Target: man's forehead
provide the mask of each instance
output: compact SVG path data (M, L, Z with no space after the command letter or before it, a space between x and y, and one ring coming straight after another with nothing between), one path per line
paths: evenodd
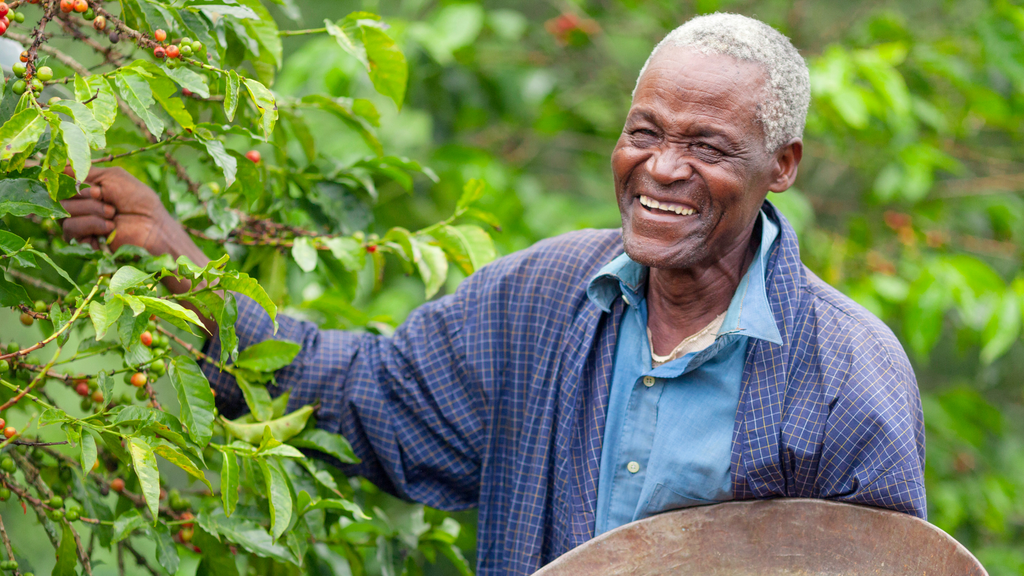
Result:
M656 74L668 72L673 75L682 90L690 85L715 80L728 80L753 91L761 89L767 80L767 73L760 64L729 55L711 52L707 53L692 47L668 45L661 48L654 54L639 80L637 88L641 89L645 80Z

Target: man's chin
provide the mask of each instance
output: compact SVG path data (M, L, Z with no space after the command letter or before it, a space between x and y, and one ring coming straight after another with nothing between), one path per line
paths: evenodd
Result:
M640 238L625 233L623 241L624 251L633 261L650 268L686 268L699 261L703 257L702 251L688 245L690 243L667 243L663 240L659 240L647 238Z

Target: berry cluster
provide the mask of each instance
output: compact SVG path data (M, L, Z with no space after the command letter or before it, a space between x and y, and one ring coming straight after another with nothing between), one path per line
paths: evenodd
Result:
M177 43L164 44L167 40L167 32L161 29L157 29L154 33L154 39L161 44L154 47L153 52L155 58L162 59L168 58L171 59L186 58L199 53L203 50L204 46L199 40L194 41L190 38L186 37L181 38Z
M12 20L19 23L24 22L25 18L24 14L12 11L10 9L6 2L0 2L0 36L5 34Z

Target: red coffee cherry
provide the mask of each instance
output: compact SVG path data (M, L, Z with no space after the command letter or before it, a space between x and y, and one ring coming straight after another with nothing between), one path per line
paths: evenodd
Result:
M180 55L180 51L178 46L172 44L165 49L167 57L172 58L178 58Z
M157 29L154 33L154 37L156 41L160 42L164 42L166 40L167 36L166 32L161 29Z
M155 58L162 59L166 57L166 49L160 46L154 48L153 54Z
M145 385L147 380L147 375L141 372L137 372L132 375L130 382L131 382L132 386L139 388Z
M259 151L255 150L251 150L246 152L245 156L252 162L257 164L261 162L261 155Z
M115 478L110 484L110 488L116 492L120 492L124 490L125 486L124 480L120 478Z

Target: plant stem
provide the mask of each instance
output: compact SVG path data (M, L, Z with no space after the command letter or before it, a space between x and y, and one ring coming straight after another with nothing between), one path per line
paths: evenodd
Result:
M298 30L279 30L277 34L281 37L287 37L305 35L325 33L327 32L326 26L321 28L308 29Z
M135 155L161 147L170 143L180 138L182 133L178 133L164 140L158 141L149 145L145 146L120 154L114 154L91 160L94 164L110 162L114 160Z
M95 295L99 289L99 285L94 285L92 289L80 306L74 313L65 325L45 339L28 348L11 353L0 355L0 360L12 358L19 356L24 356L33 351L41 348L68 330L80 316L86 305Z

